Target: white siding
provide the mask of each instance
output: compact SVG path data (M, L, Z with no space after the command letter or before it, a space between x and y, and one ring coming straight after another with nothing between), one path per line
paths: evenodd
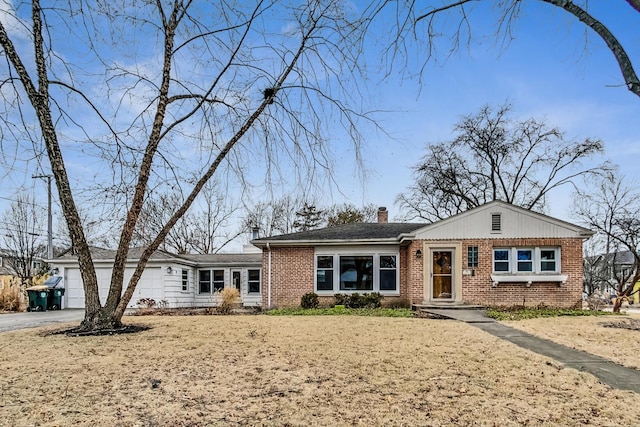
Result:
M148 267L144 271L128 307L137 307L137 301L141 298L152 298L157 301L164 300L164 294L161 270L161 267ZM84 308L85 304L85 298L83 286L79 268L75 267L68 267L64 269L65 297L65 307L70 308ZM111 278L111 267L104 267L96 266L96 273L98 281L99 295L101 304L105 303ZM134 271L134 268L127 268L125 272L125 288Z
M424 227L416 232L416 239L430 240L435 239L479 239L512 238L554 238L577 237L588 237L588 230L547 216L502 203L492 203ZM501 214L501 228L499 232L492 231L492 214Z

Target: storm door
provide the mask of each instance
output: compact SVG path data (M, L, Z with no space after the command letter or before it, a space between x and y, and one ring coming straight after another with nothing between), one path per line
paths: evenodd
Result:
M453 256L454 252L451 250L432 250L432 267L431 282L432 290L431 295L434 300L450 300L454 298L453 293Z
M237 270L232 270L232 287L237 289L240 294L241 294L241 271Z

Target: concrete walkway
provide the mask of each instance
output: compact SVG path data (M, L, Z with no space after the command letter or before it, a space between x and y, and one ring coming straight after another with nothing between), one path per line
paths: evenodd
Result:
M607 359L582 351L576 350L549 340L538 337L500 323L488 317L485 310L433 309L423 310L435 314L435 315L468 323L488 333L517 345L523 348L556 360L565 366L589 373L595 376L603 383L617 389L630 390L640 394L640 371L622 366Z

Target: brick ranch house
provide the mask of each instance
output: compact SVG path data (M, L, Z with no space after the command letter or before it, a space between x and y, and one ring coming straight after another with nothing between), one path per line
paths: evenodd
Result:
M571 307L580 304L583 284L582 242L594 234L589 230L570 223L499 201L494 201L471 210L431 224L388 223L388 210L380 207L377 223L351 224L252 240L252 244L262 249L262 308L298 306L304 293L315 292L324 304L331 304L336 293L352 293L381 292L386 305L397 303L412 304L473 304L497 306L524 305L533 306L541 304L557 307Z

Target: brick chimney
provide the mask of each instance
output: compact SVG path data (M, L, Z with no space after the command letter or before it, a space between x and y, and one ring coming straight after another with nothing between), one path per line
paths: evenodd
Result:
M386 207L379 207L378 210L377 215L378 219L378 223L388 223L388 212Z

